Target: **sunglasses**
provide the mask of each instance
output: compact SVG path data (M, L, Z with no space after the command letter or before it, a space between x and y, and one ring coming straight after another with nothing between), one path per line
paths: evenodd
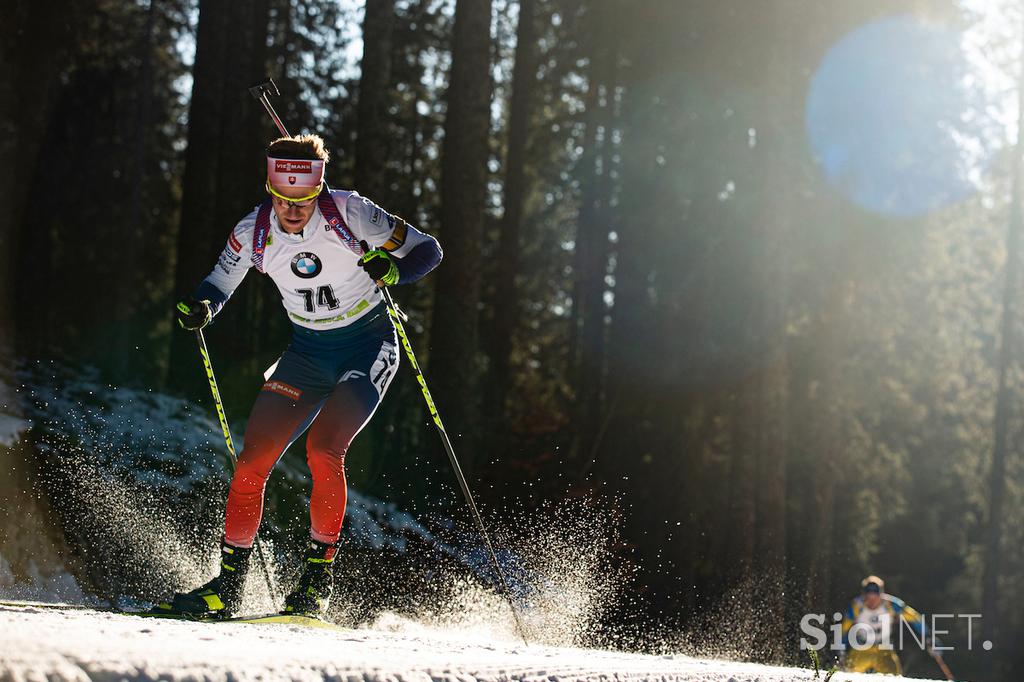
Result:
M310 206L315 202L322 189L322 184L316 188L311 194L301 197L294 198L285 196L275 190L268 180L266 183L266 190L274 197L284 202L288 205L303 208Z

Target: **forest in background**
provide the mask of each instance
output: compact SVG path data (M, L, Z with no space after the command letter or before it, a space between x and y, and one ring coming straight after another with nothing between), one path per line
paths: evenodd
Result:
M966 622L951 622L949 665L969 679L1012 680L1023 663L1024 591L1024 423L1019 306L1020 148L1015 104L1023 83L1020 2L990 3L999 26L984 49L1012 92L1014 113L973 193L915 215L886 214L856 205L829 180L808 139L806 106L816 70L837 41L867 23L903 14L963 31L986 21L974 3L913 0L848 2L617 0L369 0L365 7L324 0L56 0L48 4L16 0L0 29L0 182L11 198L0 215L0 340L11 357L69 362L98 368L109 383L208 399L193 337L172 327L172 305L210 270L232 226L263 197L263 150L275 129L246 89L272 75L282 91L274 105L290 129L321 133L332 152L329 184L357 190L439 239L446 253L441 268L417 285L395 289L428 381L480 503L487 513L585 499L599 518L617 517L615 554L636 576L608 618L686 631L729 630L735 655L766 661L799 661L799 617L842 610L868 572L882 575L893 593L927 613L979 613L993 652L966 651ZM454 481L407 367L348 456L351 486L411 510L462 514ZM251 273L207 334L229 413L239 432L263 373L287 343L289 327L270 281ZM926 661L913 673L934 676Z

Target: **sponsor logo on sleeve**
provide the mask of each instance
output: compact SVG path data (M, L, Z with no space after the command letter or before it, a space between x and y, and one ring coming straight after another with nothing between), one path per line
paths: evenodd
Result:
M228 244L231 249L236 253L240 252L242 248L242 244L241 243L234 233L233 230L229 237Z
M231 274L231 270L237 267L241 260L241 256L233 251L229 248L224 248L218 258L217 267L226 274Z
M382 209L367 198L363 197L362 201L367 210L372 210L369 221L372 224L380 225L381 219L383 213Z
M226 273L229 268L233 268L239 264L241 260L241 256L228 249L224 249L221 254L218 263L222 269L224 269Z

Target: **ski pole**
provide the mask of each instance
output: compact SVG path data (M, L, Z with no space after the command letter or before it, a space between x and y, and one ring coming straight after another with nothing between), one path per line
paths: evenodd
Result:
M950 669L941 656L934 652L932 652L933 659L936 663L948 681L952 681L955 679Z
M223 404L202 329L196 329L196 335L201 356L213 398L220 425L222 429L233 471L237 466L237 456ZM261 545L258 542L258 538L254 538L254 544L258 561L263 572L269 594L273 602L278 604L278 593Z
M394 302L389 290L383 286L378 287L384 299L389 315L393 321L428 408L465 499L473 515L477 529L483 540L493 567L512 612L519 634L527 646L529 645L525 628L518 610L512 598L508 583L499 563L490 538L443 424L404 328L403 320L408 319ZM266 81L249 88L250 94L264 106L282 136L291 137L269 100L269 96L279 96L279 90L271 78ZM366 252L367 248L366 242L361 242L361 248ZM330 191L325 181L324 191Z

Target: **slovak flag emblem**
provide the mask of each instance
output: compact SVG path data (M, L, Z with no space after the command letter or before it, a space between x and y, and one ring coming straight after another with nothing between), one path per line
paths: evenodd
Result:
M296 177L294 176L289 176L288 179L289 184L294 185L296 181Z

